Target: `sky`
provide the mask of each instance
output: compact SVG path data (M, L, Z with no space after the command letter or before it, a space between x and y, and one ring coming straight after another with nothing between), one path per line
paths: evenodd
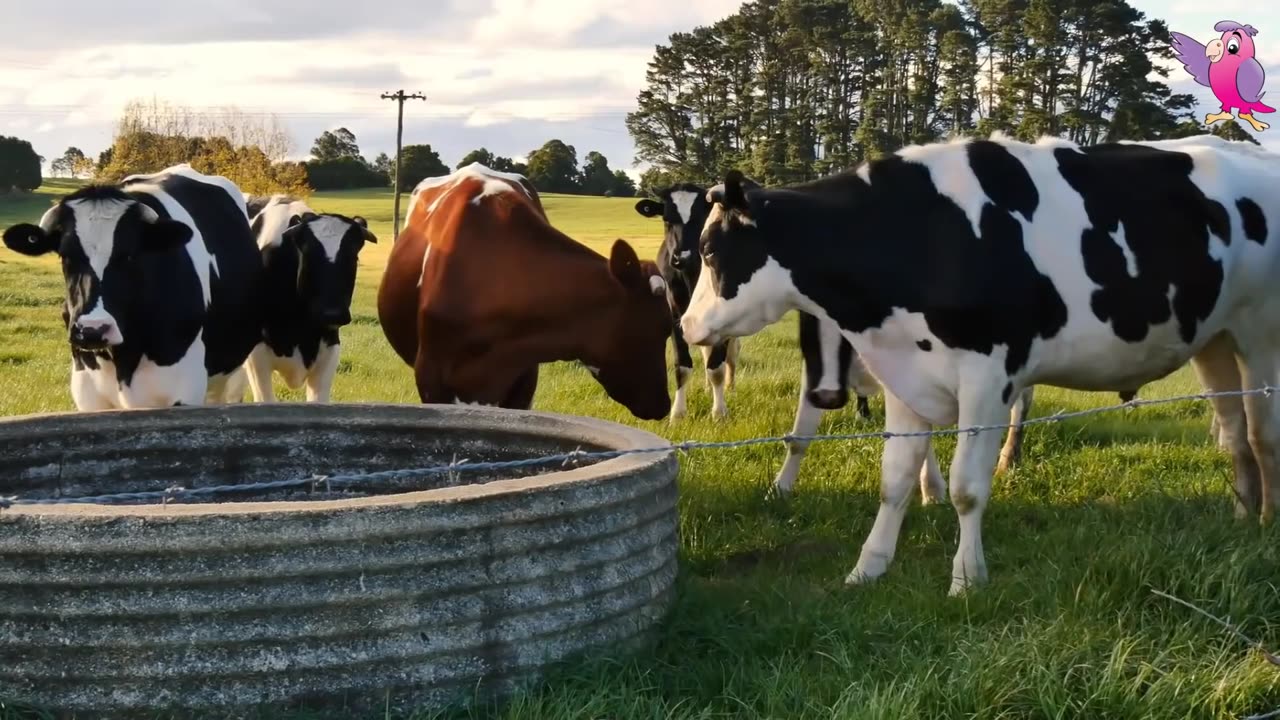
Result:
M710 23L734 12L741 0L381 0L365 3L331 0L217 0L217 16L205 4L172 0L61 0L56 3L21 0L0 0L6 28L0 50L0 134L23 136L50 160L73 144L93 156L110 144L114 123L127 100L154 98L194 107L235 106L248 113L275 113L293 136L293 157L304 157L318 133L341 126L353 131L366 158L395 149L396 104L378 95L402 89L429 97L405 103L405 143L430 143L451 167L469 150L483 146L500 155L520 158L553 137L575 146L581 159L590 149L602 152L614 167L635 172L634 149L623 120L633 108L655 46L675 32ZM1256 26L1259 57L1267 71L1267 99L1280 103L1280 4L1269 0L1130 0L1138 9L1205 43L1218 20L1229 19ZM1196 94L1200 115L1217 110L1210 94L1175 63L1170 79L1175 91ZM1256 135L1269 148L1280 151L1280 113L1260 116L1275 127Z

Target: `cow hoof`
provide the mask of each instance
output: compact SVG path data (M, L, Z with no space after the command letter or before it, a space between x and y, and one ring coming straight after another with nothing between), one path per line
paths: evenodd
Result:
M856 587L870 585L877 581L880 576L866 573L856 568L845 577L844 584L847 587Z
M968 581L961 579L953 578L951 586L948 592L949 597L957 598L962 597L974 590L978 584L972 581Z
M864 550L855 567L848 575L845 580L845 586L853 586L870 584L886 573L891 560L891 556L874 553L870 553Z
M719 422L728 420L728 412L727 408L719 408L717 409L713 409L712 414L713 420Z
M766 499L775 500L786 500L790 498L793 492L793 487L776 481L770 484L766 494Z

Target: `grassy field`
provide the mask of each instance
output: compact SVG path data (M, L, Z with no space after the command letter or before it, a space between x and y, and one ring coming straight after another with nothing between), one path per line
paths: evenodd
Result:
M784 456L781 446L695 452L681 458L682 571L677 604L654 649L616 663L570 668L506 707L476 709L471 715L527 720L705 718L1233 718L1280 708L1280 670L1204 619L1151 593L1161 589L1231 619L1248 635L1280 649L1280 533L1231 519L1230 463L1208 442L1208 406L1186 403L1028 428L1022 468L995 481L983 542L993 582L964 600L945 597L957 535L956 513L949 507L912 507L891 572L871 588L846 589L841 582L854 563L878 503L879 442L812 446L793 499L766 498L766 489ZM534 407L612 419L678 439L720 440L786 433L794 416L799 369L793 317L744 342L738 387L729 395L730 421L712 424L709 395L699 379L692 386L689 418L676 423L636 421L609 400L584 370L565 364L545 368ZM27 260L0 248L0 414L70 410L67 351L58 311L62 286L55 262ZM389 193L352 192L318 195L315 208L367 216L382 241L363 256L352 328L344 331L344 356L334 399L417 402L410 372L389 349L376 320L374 296L391 238ZM645 258L653 256L661 226L633 213L633 200L547 196L550 219L571 235L604 252L616 236L633 241ZM1114 403L1116 396L1044 389L1039 392L1033 416ZM21 202L0 198L0 225L36 220L56 186ZM1192 391L1195 381L1186 369L1141 391L1149 399ZM853 432L877 427L857 420L851 408L828 415L820 431ZM955 444L943 438L935 445L945 469Z

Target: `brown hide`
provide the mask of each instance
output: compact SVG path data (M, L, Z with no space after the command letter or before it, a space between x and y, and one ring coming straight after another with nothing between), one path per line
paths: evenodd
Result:
M662 419L670 409L664 350L671 321L655 264L639 260L627 242L618 239L608 260L550 226L536 191L527 182L472 166L447 177L426 181L414 193L404 227L390 255L378 295L379 322L393 349L413 368L421 401L435 403L468 402L524 409L530 408L540 363L574 359L590 366L608 395L642 419Z

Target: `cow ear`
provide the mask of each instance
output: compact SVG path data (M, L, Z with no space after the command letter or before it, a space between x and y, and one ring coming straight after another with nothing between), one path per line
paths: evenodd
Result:
M10 249L22 254L30 256L39 256L58 249L58 237L54 234L46 231L39 226L27 223L22 223L8 228L3 234L3 243Z
M364 242L376 244L377 242L377 237L368 228L366 219L360 216L354 216L351 221L362 229Z
M143 223L142 249L147 252L162 252L183 247L192 239L193 235L191 228L184 223L170 219L160 219L153 223Z
M612 247L609 262L609 268L612 275L626 288L649 290L641 268L639 259L633 248L625 240L617 239Z
M662 203L656 201L651 199L642 199L636 203L635 210L642 216L649 218L657 217L662 215L664 207Z
M745 179L741 171L735 169L729 171L725 177L723 195L720 201L727 209L733 209L745 211L748 207L746 196L747 188L743 186Z

